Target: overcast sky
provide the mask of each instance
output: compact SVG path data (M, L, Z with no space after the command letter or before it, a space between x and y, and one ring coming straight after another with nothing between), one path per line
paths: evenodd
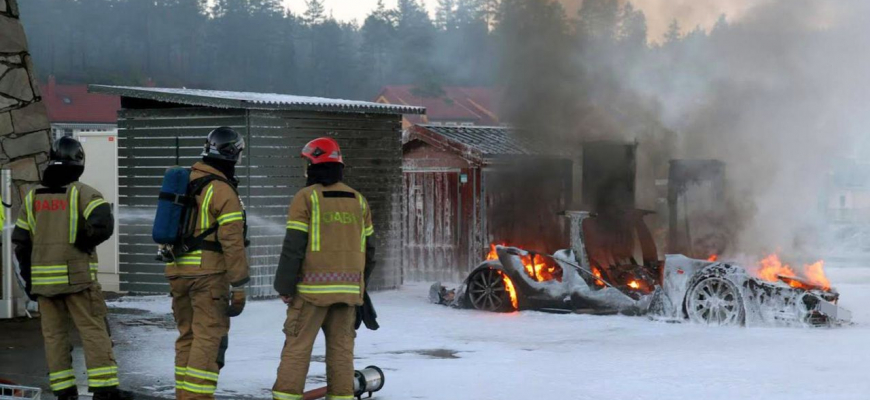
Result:
M686 31L699 25L707 29L713 26L720 15L725 13L730 21L738 19L746 13L752 6L762 3L768 0L635 0L631 2L644 11L648 20L650 40L658 42L671 22L675 17ZM325 0L326 7L337 20L347 21L356 19L361 24L369 12L376 7L377 0ZM284 0L286 6L295 13L302 13L305 9L305 0ZM583 0L561 0L570 14L574 14ZM426 4L433 15L438 0L426 0ZM397 0L384 0L385 5L389 8L395 7Z

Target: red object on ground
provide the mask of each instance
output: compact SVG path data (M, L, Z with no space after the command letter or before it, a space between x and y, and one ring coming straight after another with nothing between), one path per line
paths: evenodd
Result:
M323 398L327 396L327 392L328 388L327 387L324 387L316 389L303 393L302 400L314 400Z

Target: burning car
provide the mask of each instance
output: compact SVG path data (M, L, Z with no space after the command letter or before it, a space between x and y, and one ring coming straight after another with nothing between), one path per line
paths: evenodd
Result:
M493 245L487 259L474 269L459 288L450 291L437 282L431 287L430 297L433 302L457 307L499 312L530 309L543 311L606 314L648 315L657 319L690 321L705 324L724 325L832 326L850 322L851 314L838 305L839 294L828 283L819 263L806 266L802 278L790 267L781 263L776 255L766 258L755 277L744 267L712 257L706 260L692 259L682 255L667 255L663 262L657 259L657 251L651 235L643 220L644 212L635 211L615 216L601 216L583 212L566 212L570 222L571 248L548 255L502 245Z

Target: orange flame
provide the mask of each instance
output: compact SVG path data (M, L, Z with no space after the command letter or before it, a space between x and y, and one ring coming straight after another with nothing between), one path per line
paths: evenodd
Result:
M715 254L711 254L707 259L707 261L711 262L715 262L718 261L719 256Z
M805 280L808 284L819 287L825 290L830 290L831 287L830 282L824 271L824 261L821 260L809 265L804 265L802 270L798 274L790 265L782 263L779 256L775 253L766 257L759 262L759 268L756 273L759 278L767 281L774 282L780 281L780 276L798 278ZM807 289L806 285L799 280L788 279L784 281L793 287Z
M604 281L600 279L601 277L602 279L602 273L597 267L593 266L591 268L593 275L597 278L599 278L595 281L596 285L603 287L605 285Z
M560 267L551 263L547 262L545 258L539 255L520 257L525 270L529 277L539 282L554 280L562 281L562 272ZM494 260L498 259L496 248L497 244L491 244L486 260ZM501 244L501 246L506 246L506 244Z
M554 280L562 281L562 271L560 267L549 263L545 261L544 257L537 255L532 256L526 256L520 257L521 261L528 276L539 282ZM499 271L505 283L506 289L509 295L514 309L518 309L518 302L517 293L511 279L505 274ZM491 244L489 253L487 253L486 260L497 260L496 244ZM503 242L500 246L507 246Z
M631 280L628 284L629 287L633 289L638 289L640 288L640 284L635 280Z
M518 309L518 299L516 291L512 282L510 278L502 272L498 271L502 277L505 285L506 290L509 295L513 309L516 310Z

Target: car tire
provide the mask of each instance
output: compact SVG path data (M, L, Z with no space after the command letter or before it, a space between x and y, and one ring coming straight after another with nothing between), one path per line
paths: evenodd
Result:
M710 274L699 277L687 292L684 303L686 318L695 323L720 326L743 326L745 322L745 308L741 293L735 284L724 276L717 274Z
M467 288L466 292L468 303L472 308L479 310L493 312L508 312L513 310L509 294L505 285L503 272L492 267L478 269L469 276L467 283Z

